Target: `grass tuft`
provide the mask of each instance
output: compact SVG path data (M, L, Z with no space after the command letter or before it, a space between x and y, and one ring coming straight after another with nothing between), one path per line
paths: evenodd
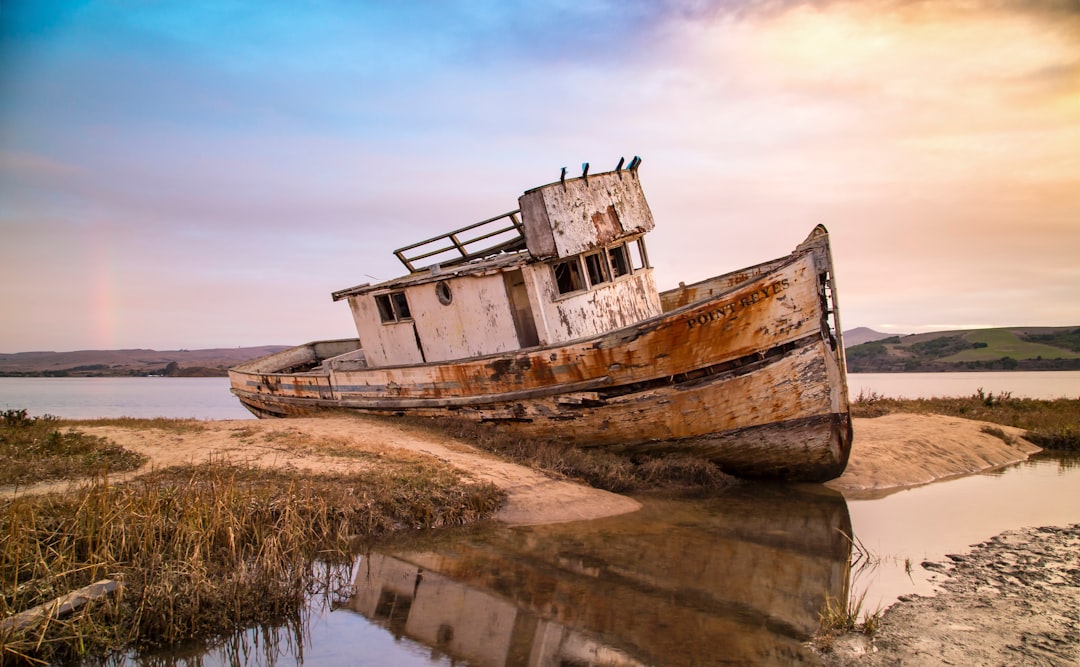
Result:
M816 645L827 651L832 646L834 638L840 635L852 632L860 632L868 636L874 635L881 627L883 610L879 608L872 612L864 609L866 591L861 594L842 600L827 594L819 614L819 630L814 639Z
M51 480L134 470L146 462L144 456L110 443L106 440L81 433L73 429L61 430L59 418L53 416L29 417L25 409L17 410L9 409L0 414L0 486L22 485Z
M198 433L206 430L206 425L200 420L192 418L167 418L163 417L149 418L120 417L116 418L74 419L60 420L66 426L103 426L136 429L154 429L178 433Z
M416 427L442 435L456 437L513 462L557 475L577 480L596 488L617 493L625 493L655 490L702 491L727 487L739 481L723 472L719 466L705 459L679 454L627 457L604 450L583 448L555 441L525 438L482 424L439 418L422 419L406 417L407 422Z
M357 542L403 528L429 528L467 523L492 515L505 496L492 485L466 483L456 472L421 461L395 462L349 475L320 475L256 468L218 462L159 470L119 485L100 478L71 493L22 496L0 503L0 618L25 610L106 577L123 582L121 595L93 602L69 619L48 622L0 637L0 663L29 661L64 662L121 650L151 648L193 638L221 636L242 627L286 619L302 612L305 594L318 582L316 563L343 562Z

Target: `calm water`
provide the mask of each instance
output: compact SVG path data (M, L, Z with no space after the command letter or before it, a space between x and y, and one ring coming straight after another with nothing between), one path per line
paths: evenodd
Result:
M1080 371L1062 371L1058 372L968 372L946 373L885 373L849 374L849 394L853 400L862 393L867 395L875 392L883 396L901 398L931 398L936 397L971 396L979 389L997 395L1003 392L1010 392L1013 397L1042 399L1075 398L1080 397Z
M801 643L814 630L824 597L866 593L867 608L888 605L903 593L932 593L934 583L920 562L937 561L1010 528L1080 522L1080 460L1048 457L998 471L898 492L882 499L852 501L821 487L747 485L706 500L645 499L642 512L597 521L523 528L490 525L386 542L358 558L347 586L330 602L314 599L303 623L247 630L213 649L194 647L130 662L159 665L290 664L301 661L313 665L584 665L817 664ZM219 419L251 418L229 392L226 378L0 378L0 409L17 408L75 418L106 416L162 416ZM1040 398L1080 396L1080 372L1052 373L874 374L851 375L852 396L862 391L905 397L969 395L977 390ZM851 534L870 556L854 558L846 534Z
M175 378L153 377L109 378L18 378L0 377L0 409L26 409L33 416L48 414L74 419L109 417L228 419L254 419L230 392L228 378Z
M0 378L0 409L26 409L33 415L51 414L69 418L122 417L166 417L212 419L248 419L253 417L230 392L228 378L175 378L153 377L121 378ZM913 398L941 396L970 396L980 388L991 393L1011 392L1013 396L1048 399L1080 396L1080 371L1061 372L858 374L848 375L851 398L874 392L885 396Z
M841 599L866 592L865 607L872 610L889 605L902 593L933 594L931 574L919 566L923 560L937 561L1010 528L1080 523L1080 459L1044 458L995 472L917 488L872 501L850 501L820 486L788 487L749 485L703 500L643 498L644 508L637 513L594 521L522 528L488 525L394 539L357 558L351 575L352 587L333 605L315 601L302 631L283 627L244 632L228 647L202 653L181 664L292 664L300 659L312 665L590 665L620 667L647 665L818 665L801 643L814 632L825 596ZM848 533L870 553L854 562ZM177 653L149 658L149 664L176 663Z

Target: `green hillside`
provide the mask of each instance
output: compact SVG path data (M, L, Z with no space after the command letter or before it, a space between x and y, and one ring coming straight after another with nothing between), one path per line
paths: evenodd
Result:
M846 350L849 372L910 372L988 370L1080 370L1080 327L1016 327L936 332L893 337L853 346Z

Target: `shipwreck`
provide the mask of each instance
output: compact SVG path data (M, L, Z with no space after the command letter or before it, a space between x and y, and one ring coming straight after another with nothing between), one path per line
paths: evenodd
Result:
M842 474L849 457L852 431L834 271L827 230L819 225L788 255L664 292L657 290L644 239L655 225L639 179L639 157L613 171L561 180L523 192L518 209L394 251L408 271L401 278L334 291L332 299L348 303L358 338L310 342L229 369L232 393L257 417L293 417L345 410L368 414L434 416L484 423L529 437L558 439L586 448L605 448L630 455L681 452L708 458L733 475L822 482Z

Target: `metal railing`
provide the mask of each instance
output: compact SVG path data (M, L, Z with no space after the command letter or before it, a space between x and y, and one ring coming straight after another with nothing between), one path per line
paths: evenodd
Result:
M415 262L450 253L450 257L431 263L443 266L450 266L502 253L525 249L525 239L523 225L518 216L521 210L515 210L453 231L430 239L397 249L393 252L412 274L421 271L427 267L415 268ZM474 249L474 244L501 237L496 244ZM499 222L505 219L509 220L509 225L499 227ZM472 236L465 233L475 231L480 235ZM417 254L408 254L415 250Z

